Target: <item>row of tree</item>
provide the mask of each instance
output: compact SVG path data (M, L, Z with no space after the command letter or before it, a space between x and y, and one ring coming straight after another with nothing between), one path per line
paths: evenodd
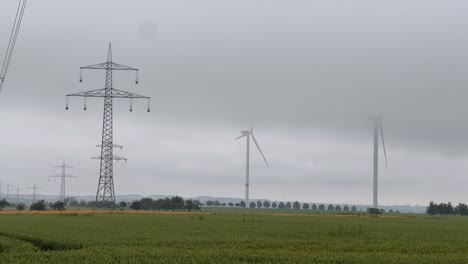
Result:
M43 211L47 209L47 207L48 207L54 210L65 210L65 207L63 202L62 201L58 201L53 203L48 203L43 200L41 200L31 204L29 208L32 211ZM4 200L0 200L0 211L4 209L5 207L12 206L16 208L17 210L22 211L26 209L27 207L25 203L12 204L3 199Z
M169 210L173 211L178 210L185 210L189 211L196 210L201 210L201 203L197 200L188 199L186 200L179 196L175 196L170 198L163 198L155 200L151 198L143 198L139 200L136 200L130 203L129 207L134 210L159 210L157 211L163 210L167 211ZM127 202L120 202L119 205L120 208L123 209L127 206Z
M330 204L327 207L323 204L318 205L314 204L311 205L307 203L303 203L302 206L298 201L292 202L294 203L289 202L283 203L285 202L274 202L270 203L269 201L259 201L255 202L250 202L249 205L250 208L262 208L285 209L290 209L317 210L340 211L350 211L354 212L357 211L356 206L349 207L347 204L343 206ZM225 207L223 206L236 207L241 207L246 208L246 204L243 200L239 203L224 203L217 201L207 201L205 206L220 206Z
M173 211L178 210L186 210L190 211L195 210L200 210L202 204L197 200L187 199L185 201L182 197L174 196L175 197L154 200L150 198L144 198L134 201L129 204L129 208L135 210L169 210ZM77 207L104 208L102 207L110 208L114 205L110 203L97 203L94 201L87 202L82 200L78 201L72 198L68 198L63 201L49 202L42 200L35 202L30 205L29 209L33 211L43 211L49 209L63 211L69 206ZM12 206L21 211L27 209L26 205L22 203L16 204L10 204L4 199L0 201L0 211L7 207ZM123 210L128 206L127 202L121 201L117 207Z
M429 215L456 215L467 216L468 214L468 205L461 203L454 207L451 203L452 202L438 204L431 201L429 205L426 209L426 213Z
M197 200L188 199L186 200L179 196L175 196L170 198L162 198L154 200L151 198L144 198L134 201L129 204L123 200L116 206L122 210L128 207L134 210L163 210L167 211L184 210L190 211L195 210L201 210L202 203ZM260 201L248 203L250 208L268 208L313 210L342 212L357 212L356 206L349 207L347 204L343 206L330 204L327 207L323 204L318 205L305 203L301 205L298 201L292 202L278 202ZM36 210L40 211L48 209L63 211L67 206L80 207L101 208L105 207L110 208L114 205L110 203L97 203L94 201L87 202L83 200L78 201L73 198L67 198L63 201L49 202L41 200L30 205L30 210ZM431 202L427 210L427 214L440 214L449 215L453 214L468 215L468 206L463 204L453 207L450 203L446 204L442 203L438 204ZM206 201L206 206L214 206L247 207L244 201L235 204L231 202L226 204L216 201ZM0 201L0 211L7 206L16 206L17 211L26 209L26 205L22 203L16 205L10 204L4 199ZM368 208L367 212L371 214L381 214L386 212L382 209ZM389 213L394 213L393 210L389 210Z

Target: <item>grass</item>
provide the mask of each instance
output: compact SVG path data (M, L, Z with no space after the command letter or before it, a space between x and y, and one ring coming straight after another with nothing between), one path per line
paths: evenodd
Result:
M0 263L373 263L468 263L468 218L456 217L380 217L376 218L327 215L282 214L272 215L265 213L220 212L190 213L141 214L122 212L80 212L56 214L0 214Z

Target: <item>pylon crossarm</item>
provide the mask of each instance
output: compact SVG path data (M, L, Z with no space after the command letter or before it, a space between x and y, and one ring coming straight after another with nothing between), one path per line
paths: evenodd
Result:
M113 155L112 159L118 161L124 160L123 161L127 162L127 158L120 157L115 155ZM91 159L102 159L102 157L100 156L93 156L95 157L91 157Z
M133 98L140 99L138 98L145 99L150 99L150 97L145 96L116 89L112 89L112 92L111 97L114 98ZM73 96L74 97L105 97L105 87L104 89L100 89L92 90L84 92L76 93L72 94L68 94L67 97Z
M114 148L117 148L121 150L123 149L123 146L115 144L112 144L113 149ZM98 145L95 146L97 147L101 147L104 145L100 144Z
M116 89L112 89L112 97L115 98L128 98L145 99L150 99L150 97L145 96L133 93L131 93L124 91Z
M77 176L75 176L68 174L64 174L63 176L61 175L52 175L48 177L53 178L59 178L66 177L73 178L77 178Z
M131 70L138 71L138 69L123 65L113 62L103 62L105 63L101 63L87 66L83 67L80 67L81 70L88 69L93 69L112 70Z
M65 95L68 97L72 96L77 97L105 97L105 89L95 89L97 90L92 90L84 92L77 93Z
M127 66L112 62L111 64L112 70L131 70L138 71L138 69L131 67Z
M65 165L57 165L59 166L54 166L54 168L63 168L61 167L68 168L75 168L73 166Z
M124 160L122 161L127 162L127 158L121 157L114 155L113 156L113 160L119 161Z

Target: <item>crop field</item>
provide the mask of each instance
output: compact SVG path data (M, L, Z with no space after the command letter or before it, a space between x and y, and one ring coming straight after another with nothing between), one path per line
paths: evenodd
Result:
M409 217L386 217L370 218L366 216L310 215L273 215L246 213L141 213L99 213L89 212L54 214L45 212L40 214L28 214L0 213L0 263L373 263L468 263L468 218L458 217L427 217L423 216Z

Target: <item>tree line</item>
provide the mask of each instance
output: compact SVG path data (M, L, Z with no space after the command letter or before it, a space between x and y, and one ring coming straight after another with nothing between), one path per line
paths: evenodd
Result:
M431 201L429 205L426 209L426 213L429 215L456 215L467 216L468 214L468 205L461 203L460 203L454 207L451 203L452 202L438 204Z
M52 209L57 210L65 210L65 208L62 201L58 201L54 203L47 203L43 200L39 200L39 201L32 203L28 208L32 211L42 211L46 210L48 206ZM26 209L27 207L25 203L12 204L3 199L4 200L0 200L0 211L2 211L5 207L10 206L11 206L15 207L18 211L22 211Z
M347 211L356 212L357 210L356 206L352 206L344 205L344 206L329 204L327 207L323 204L316 205L315 203L311 205L307 203L302 204L298 201L292 202L277 202L263 201L259 201L255 202L249 202L249 208L268 208L279 209L314 210L343 211ZM232 207L239 207L243 208L247 207L245 200L238 203L228 202L230 203L221 202L217 200L213 201L208 200L210 201L206 201L206 206L210 206L225 207L227 206Z
M202 205L198 200L184 199L179 196L172 196L174 197L159 198L161 199L144 198L137 200L135 200L129 203L122 201L116 204L117 209L123 210L127 208L127 207L136 211L141 210L156 210L160 211L162 210L166 211L185 210L189 211L196 210L200 210ZM74 198L66 198L63 202L59 201L49 204L49 208L57 210L64 210L64 208L69 206L74 207L102 208L112 208L113 204L109 202L105 203L92 201L86 201L82 200L78 201Z
M128 207L134 210L163 210L168 211L185 210L189 211L200 210L202 205L198 200L186 199L186 200L179 196L175 196L170 198L165 198L154 200L150 198L143 198L127 204L124 200L117 204L116 208L123 210ZM106 204L101 204L91 201L92 202L78 201L73 198L67 198L63 201L49 202L42 200L33 203L28 207L32 211L43 211L48 209L61 211L65 210L67 206L78 207L89 207L93 208L102 207L112 207L110 203ZM0 211L9 206L15 206L17 210L23 211L27 208L25 204L21 203L15 205L9 203L4 199L0 201Z
M247 206L244 200L238 203L214 201L209 200L203 205L199 200L185 199L179 196L175 196L157 199L144 198L128 203L124 201L119 202L116 206L117 209L123 210L127 208L135 210L153 210L164 211L187 210L187 211L200 210L202 206L231 207L237 207L246 208ZM293 202L277 202L263 201L249 202L249 208L262 208L308 210L330 211L337 212L357 212L356 206L340 205L336 205L330 204L327 206L323 204L318 204L301 203L297 201ZM91 201L77 200L73 197L64 199L64 201L48 202L41 200L30 205L29 210L47 210L47 208L54 210L64 210L68 207L97 208L113 208L114 206L110 202L106 203ZM446 204L442 203L438 205L431 202L430 206L427 208L426 212L431 215L435 214L446 215L460 214L461 215L468 215L468 206L463 204L453 207L450 203ZM0 203L0 211L7 206L16 206L16 210L23 210L27 208L25 204L21 203L17 205L10 204L3 199ZM372 214L380 214L387 212L383 209L367 208L366 212ZM390 209L387 213L400 213Z
M188 199L186 200L178 196L173 197L169 198L168 197L155 200L151 198L143 198L139 200L136 200L130 203L129 208L137 211L140 210L156 210L160 211L162 210L166 211L185 210L189 211L197 210L201 210L201 203L197 200ZM127 205L127 203L123 201L119 203L119 208L124 209Z

